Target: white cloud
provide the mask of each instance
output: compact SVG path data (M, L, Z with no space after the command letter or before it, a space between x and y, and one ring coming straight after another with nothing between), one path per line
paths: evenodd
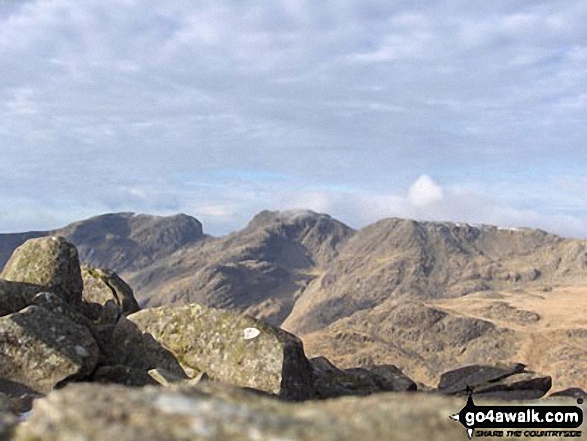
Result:
M422 175L413 183L409 190L408 196L408 200L414 207L424 207L439 202L443 199L443 189L437 184L427 175Z
M556 182L582 180L587 168L585 111L587 91L587 5L578 0L559 3L499 0L477 5L455 1L410 3L373 0L333 2L255 0L246 4L229 0L157 2L138 0L32 0L0 3L0 201L18 211L9 221L0 219L0 230L13 229L21 218L23 227L75 220L82 212L75 208L91 200L89 210L121 210L163 213L182 210L201 215L215 233L241 227L258 209L293 207L329 212L358 226L387 215L551 226L563 233L586 235L578 192ZM255 176L240 181L219 177L225 170L244 170ZM288 177L277 183L263 176L271 173ZM424 169L437 179L417 175Z

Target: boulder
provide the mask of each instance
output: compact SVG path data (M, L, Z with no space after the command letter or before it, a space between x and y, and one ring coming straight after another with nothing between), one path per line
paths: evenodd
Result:
M479 386L499 380L524 371L525 365L519 363L508 366L504 365L489 366L473 365L464 367L447 372L441 375L438 387L438 392L445 394L461 394L466 393L468 387L474 389Z
M77 304L81 302L83 286L78 255L76 248L62 237L53 236L28 240L15 250L0 275L1 279L16 282L23 282L43 286L44 290L52 292L60 296L68 303Z
M416 384L403 374L401 370L391 365L384 365L368 369L362 368L354 368L342 370L336 367L326 357L315 357L310 360L313 368L317 397L324 399L345 396L363 396L375 393L398 391L411 391L416 390Z
M27 306L27 303L23 294L22 289L23 284L19 283L0 280L0 316L2 316L16 312Z
M186 372L172 351L164 346L149 333L144 333L142 329L136 324L128 318L122 317L114 328L106 351L107 359L107 363L111 365L121 365L130 367L134 369L142 371L144 375L148 375L148 371L155 369L161 369L171 373L179 378L188 379L192 376L199 374L199 370L192 369L189 373L193 375L188 376ZM182 335L177 335L178 340Z
M250 387L274 394L284 399L297 400L312 398L314 394L312 369L305 355L301 341L296 337L280 329L236 312L205 307L197 304L182 306L167 306L143 310L121 320L114 331L115 350L123 356L124 364L137 363L137 351L149 355L141 346L152 344L149 340L153 338L163 347L173 354L191 377L204 370L210 378L244 387ZM133 331L131 324L147 335L141 336ZM166 366L155 365L149 368L162 368L169 371Z
M474 396L494 399L509 400L528 400L541 398L549 391L552 386L552 377L546 376L531 372L525 372L510 376L494 382L474 388Z
M84 308L77 308L67 303L60 297L55 294L47 292L41 292L34 297L31 304L42 307L57 314L65 317L78 325L85 327L92 335L100 351L101 359L105 350L108 341L108 337L103 335L100 331L100 326L96 325L79 310Z
M582 389L578 388L569 388L567 389L555 392L550 394L549 397L564 397L583 398L583 399L587 398L587 392Z
M452 441L466 439L466 431L460 423L450 420L448 416L463 409L465 401L460 397L407 393L394 393L299 403L290 403L265 397L219 383L205 382L189 388L166 388L156 387L134 388L110 385L72 384L35 402L34 410L27 423L19 427L14 441L42 440L47 441L76 440L92 441L113 440L138 441L218 441L235 440L244 441L275 440L302 441L363 441L370 440L403 441L421 440ZM547 438L552 441L567 439L560 436ZM489 440L501 439L494 437L485 437Z
M88 329L75 323L65 316L38 306L32 305L19 312L0 318L0 378L22 385L37 393L45 394L51 390L59 383L65 380L85 377L94 370L99 356L99 349Z
M83 289L83 301L94 311L91 318L101 323L116 323L120 316L131 314L140 310L138 303L134 296L132 288L115 272L109 269L93 268L86 266L82 267Z
M355 378L349 374L338 368L325 357L315 357L310 360L313 370L313 374L316 394L318 398L323 399L335 398L343 396L354 395L366 395L366 393L357 393L358 386L355 383Z
M383 378L389 382L393 391L417 391L417 384L407 376L405 375L401 369L393 365L376 365L369 368L370 372Z

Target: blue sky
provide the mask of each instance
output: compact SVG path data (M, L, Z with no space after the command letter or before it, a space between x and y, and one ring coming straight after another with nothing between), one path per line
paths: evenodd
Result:
M307 208L328 213L358 228L383 217L393 216L543 228L566 236L587 237L587 4L583 1L425 1L419 2L295 0L241 1L234 0L153 2L134 0L52 0L34 1L0 0L0 232L54 228L101 212L128 211L162 214L184 212L198 217L210 234L222 234L240 228L261 209Z

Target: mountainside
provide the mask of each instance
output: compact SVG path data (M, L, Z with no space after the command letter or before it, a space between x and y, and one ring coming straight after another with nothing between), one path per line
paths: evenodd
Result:
M438 223L398 219L386 219L364 228L353 237L326 271L307 288L284 325L296 332L305 333L313 331L361 310L371 309L384 302L405 297L422 300L463 296L471 293L499 289L509 290L527 286L533 286L546 289L557 283L584 282L587 266L586 242L561 238L539 230L521 229L502 229L490 226L475 227L468 224Z
M299 212L274 212L264 211L259 214L242 230L222 238L205 240L175 253L167 259L158 262L130 276L129 282L138 289L140 298L150 306L166 304L170 302L184 304L196 302L215 307L240 309L249 314L278 325L289 315L296 297L315 276L316 272L325 267L337 256L339 250L353 233L352 229L328 216L307 211Z
M83 263L115 269L131 284L141 305L201 303L208 306L239 310L300 335L310 356L324 355L342 367L395 364L416 380L429 385L436 384L441 373L468 364L494 364L498 362L524 362L532 369L553 376L556 389L573 386L587 387L587 241L567 239L538 230L394 219L386 219L356 231L327 215L307 211L277 212L263 211L242 230L220 238L204 236L200 222L186 215L159 217L124 213L99 216L52 232L0 235L0 258L4 262L14 247L30 236L59 233L77 245Z
M310 355L324 355L344 367L392 363L397 365L412 377L428 384L436 384L442 371L470 364L519 360L531 368L554 376L557 388L574 383L587 385L587 242L562 238L538 230L511 229L463 224L421 222L398 219L387 219L367 227L355 234L328 268L307 287L282 325L285 329L302 336Z
M183 214L168 217L144 215L137 215L133 213L112 213L98 216L71 224L63 228L49 231L8 234L0 234L0 267L4 266L14 249L29 239L52 235L63 236L77 246L82 261L95 267L109 267L121 273L126 273L140 269L171 254L181 248L204 238L201 223L194 218Z

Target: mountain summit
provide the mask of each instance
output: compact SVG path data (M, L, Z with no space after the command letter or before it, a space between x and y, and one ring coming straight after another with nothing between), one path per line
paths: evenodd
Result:
M567 239L539 230L506 228L445 222L426 222L393 218L380 221L356 231L328 215L307 211L264 211L256 215L244 229L219 238L204 235L200 221L185 215L162 217L121 213L104 215L75 223L57 231L0 235L0 261L4 262L16 246L28 238L59 233L78 246L81 261L92 266L109 267L121 274L135 290L139 303L150 306L195 303L243 312L301 336L309 355L326 356L341 367L395 364L414 379L429 385L437 383L442 372L472 364L494 364L500 362L523 362L532 370L552 375L557 389L573 386L587 387L587 241Z

